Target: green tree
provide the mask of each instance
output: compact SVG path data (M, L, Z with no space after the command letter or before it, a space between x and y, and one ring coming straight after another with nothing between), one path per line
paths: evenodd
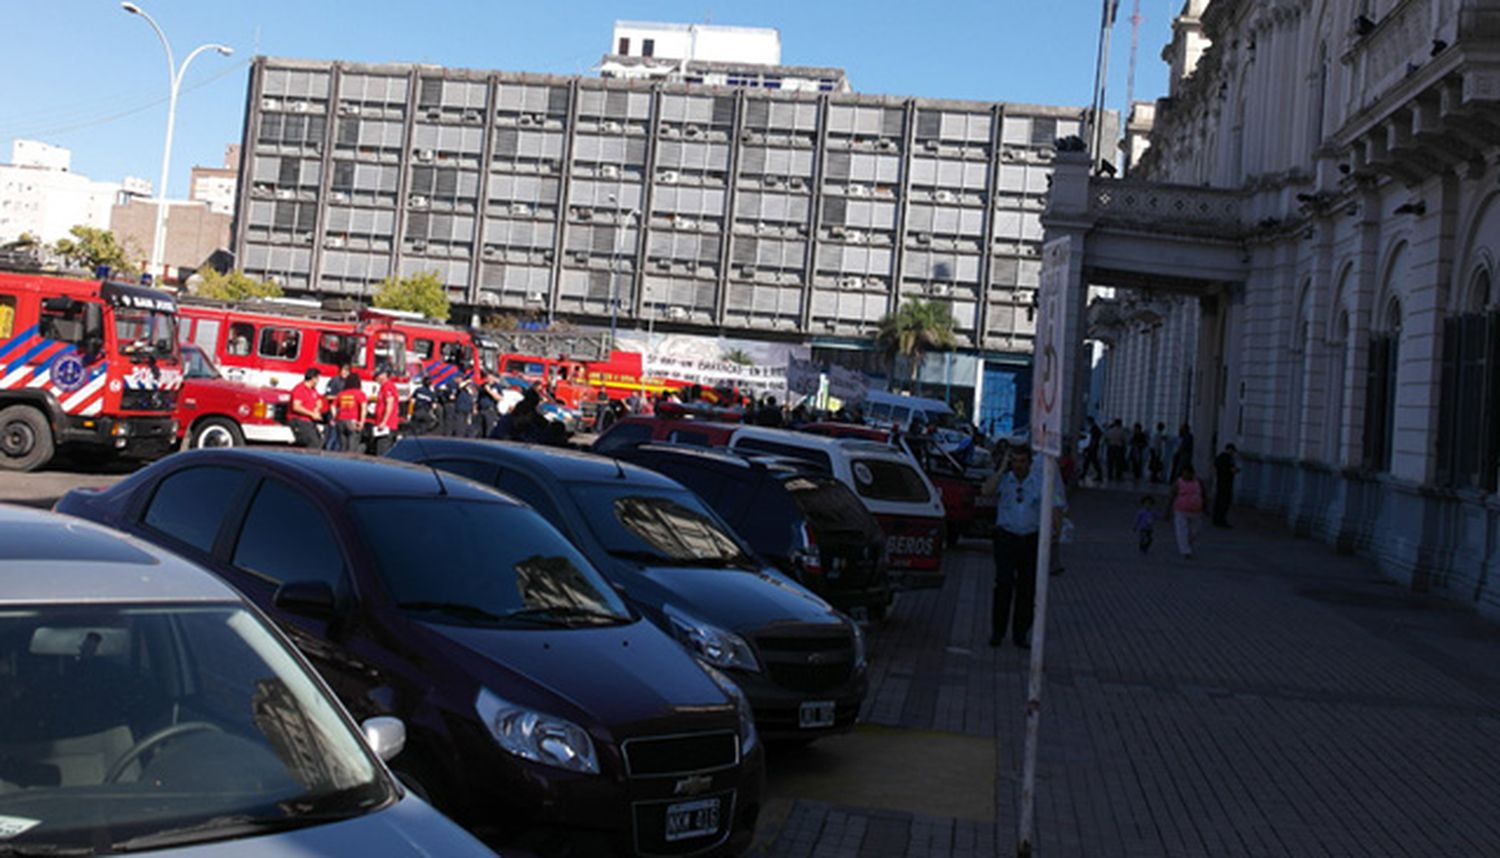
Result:
M754 359L743 349L736 348L724 352L721 356L721 360L744 366L751 366L755 365Z
M194 290L194 294L215 299L235 301L254 298L282 297L283 291L279 285L271 281L265 281L252 277L237 269L227 273L220 273L208 266L203 266L197 273L200 279Z
M111 231L78 224L69 230L72 237L59 239L53 246L54 252L74 264L92 270L102 265L107 265L114 271L127 276L138 274L140 270L130 261L134 250L118 242Z
M913 299L902 305L894 314L888 314L880 320L875 338L877 348L888 358L893 374L897 357L904 357L908 361L911 383L916 384L924 357L928 351L953 349L956 344L949 304L919 299Z
M419 312L428 317L440 321L447 321L450 310L445 286L436 272L428 271L402 277L390 276L377 285L373 300L374 306L378 308Z

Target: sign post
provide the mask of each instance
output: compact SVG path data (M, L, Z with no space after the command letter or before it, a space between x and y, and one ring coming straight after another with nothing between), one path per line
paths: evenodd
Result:
M1065 306L1063 302L1070 270L1070 240L1064 237L1044 244L1034 355L1034 389L1031 416L1031 445L1041 460L1043 470L1041 510L1037 556L1034 618L1031 639L1017 852L1021 858L1029 858L1033 852L1036 767L1042 699L1048 590L1055 516L1057 458L1061 455L1064 365L1070 350L1064 340Z

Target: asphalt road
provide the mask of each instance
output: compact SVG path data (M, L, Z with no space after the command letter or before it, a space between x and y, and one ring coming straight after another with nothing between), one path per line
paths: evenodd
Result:
M99 466L86 466L68 461L60 457L43 470L27 473L0 471L0 503L12 503L44 508L49 507L67 491L80 487L102 487L113 485L143 465L138 462L112 462Z

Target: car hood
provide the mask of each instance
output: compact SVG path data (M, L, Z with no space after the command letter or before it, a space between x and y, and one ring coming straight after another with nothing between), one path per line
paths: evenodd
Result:
M778 623L842 624L842 620L826 602L781 575L758 570L674 567L648 567L640 571L644 576L667 592L668 601L704 620L736 632L748 632Z
M137 856L170 856L176 858L259 858L282 855L304 858L366 854L400 858L433 857L477 858L495 855L461 828L410 793L393 806L351 819L264 836L206 843L158 851L131 853Z
M735 723L732 705L724 693L680 646L648 621L639 620L629 625L559 629L497 629L424 623L428 629L480 656L489 664L475 677L496 693L519 704L554 710L556 714L573 718L545 700L517 699L507 689L517 678L543 694L559 698L594 721L611 728L647 722L667 716L696 715L719 708L728 724Z
M225 394L240 396L251 395L268 402L281 403L290 401L290 391L281 388L257 386L222 378L215 379L207 378L184 379L183 392L189 394L193 391L213 391Z

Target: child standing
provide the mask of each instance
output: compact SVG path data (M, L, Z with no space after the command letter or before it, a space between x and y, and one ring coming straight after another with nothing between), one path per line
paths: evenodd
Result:
M1150 495L1142 497L1133 528L1137 531L1139 549L1142 554L1147 553L1153 541L1153 530L1155 521L1154 500Z

